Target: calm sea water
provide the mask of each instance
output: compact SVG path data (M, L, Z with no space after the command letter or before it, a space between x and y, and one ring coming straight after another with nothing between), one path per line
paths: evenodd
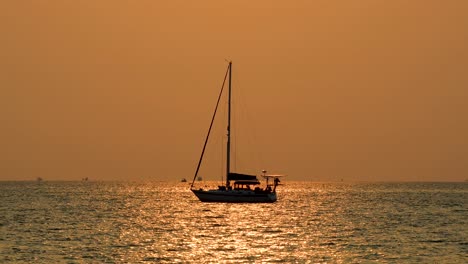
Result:
M154 262L227 263L277 262L302 263L468 263L468 183L424 183L360 184L289 182L279 188L279 202L272 204L209 204L199 202L184 183L151 182L145 183L70 182L0 182L0 263L150 263Z

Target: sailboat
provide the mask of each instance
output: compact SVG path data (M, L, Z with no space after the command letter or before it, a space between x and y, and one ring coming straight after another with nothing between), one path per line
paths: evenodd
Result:
M233 172L230 167L231 147L231 94L232 88L231 84L232 70L232 62L230 61L225 75L223 83L216 105L215 109L199 161L190 189L201 202L251 203L272 203L277 201L277 196L276 189L280 182L279 178L284 175L268 175L264 169L261 176L266 180L266 186L263 188L260 187L260 182L256 175L251 175ZM227 137L226 160L226 168L225 183L216 189L211 189L205 190L201 188L195 190L194 183L199 171L203 158L215 117L224 88L227 76L228 78L228 98Z

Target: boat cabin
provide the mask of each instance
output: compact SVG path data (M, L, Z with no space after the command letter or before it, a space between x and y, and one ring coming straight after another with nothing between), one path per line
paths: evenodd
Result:
M252 190L250 186L253 185L258 185L261 183L256 179L254 180L239 180L234 182L234 190Z

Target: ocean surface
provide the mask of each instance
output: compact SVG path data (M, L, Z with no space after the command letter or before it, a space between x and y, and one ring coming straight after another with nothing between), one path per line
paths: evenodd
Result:
M329 183L287 182L278 188L278 202L271 204L218 204L202 203L189 191L187 183L161 182L44 182L0 182L0 263L257 263L468 263L468 183Z

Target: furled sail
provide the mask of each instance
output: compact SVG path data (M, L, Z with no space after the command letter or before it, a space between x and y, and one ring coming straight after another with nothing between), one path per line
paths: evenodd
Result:
M251 175L238 173L229 173L228 178L229 181L238 181L240 180L245 181L243 180L252 181L258 181L257 177L255 175Z

